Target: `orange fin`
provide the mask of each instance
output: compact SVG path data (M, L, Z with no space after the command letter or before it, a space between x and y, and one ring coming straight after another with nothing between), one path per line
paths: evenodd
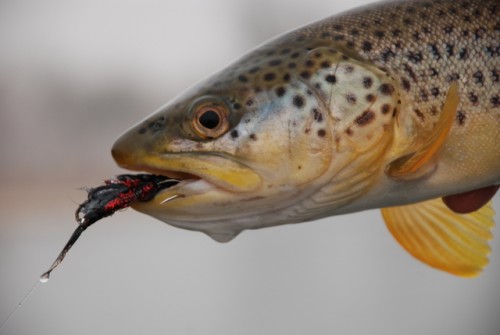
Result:
M459 94L459 87L457 82L453 82L450 87L439 119L432 132L418 147L415 151L392 162L387 169L387 174L392 177L397 178L417 178L429 171L425 167L433 166L433 160L443 146L455 119L457 109L460 101Z
M471 277L479 275L489 262L488 257L491 249L488 243L493 237L491 230L494 225L494 212L491 201L478 211L467 214L458 214L450 210L440 198L410 205L382 209L382 215L389 230L402 247L419 260L435 268L463 277Z

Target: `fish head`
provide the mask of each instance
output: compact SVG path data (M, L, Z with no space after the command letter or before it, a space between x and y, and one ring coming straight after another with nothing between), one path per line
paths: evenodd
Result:
M120 166L129 169L164 175L181 180L178 184L159 193L152 201L133 204L134 208L170 224L187 229L205 232L218 241L228 241L243 229L256 228L303 220L295 217L295 208L331 180L332 175L356 156L357 149L353 147L353 134L338 133L339 115L345 114L332 103L331 89L322 89L312 81L315 76L321 76L321 81L331 85L332 78L323 71L333 71L342 58L325 49L300 46L275 47L271 44L248 55L232 65L190 89L129 130L117 140L112 149L113 157ZM349 119L368 118L360 109L349 113Z

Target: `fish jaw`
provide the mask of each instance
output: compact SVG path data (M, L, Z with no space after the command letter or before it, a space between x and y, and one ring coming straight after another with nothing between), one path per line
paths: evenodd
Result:
M227 242L244 230L276 225L291 222L287 210L301 200L306 194L302 186L289 184L278 186L267 173L260 174L250 167L227 155L219 153L168 153L159 155L127 149L124 145L130 138L129 134L116 142L112 151L113 157L120 166L127 169L163 175L182 180L176 185L161 191L149 202L136 202L132 208L176 227L203 232L218 242Z
M202 179L211 184L227 191L236 193L253 191L261 187L262 181L260 176L248 167L230 158L217 154L210 153L201 155L194 153L168 153L161 155L153 155L149 154L139 158L138 159L137 154L133 156L126 156L119 152L116 145L112 152L115 159L121 167L131 170L143 171L160 174L174 178L193 180ZM133 158L138 160L139 164L132 163Z

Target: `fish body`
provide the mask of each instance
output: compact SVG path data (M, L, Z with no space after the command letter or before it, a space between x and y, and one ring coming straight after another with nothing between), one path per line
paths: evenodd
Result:
M484 210L459 217L444 204L440 198L500 184L500 4L497 0L445 1L385 1L345 12L282 35L250 52L226 68L188 90L128 131L116 142L112 150L114 158L122 167L170 176L183 181L158 195L152 201L135 205L136 209L178 227L205 232L217 241L228 241L243 230L315 220L323 217L382 207L384 218L394 236L412 255L435 267L460 275L476 275L487 262L488 248L481 249L491 237L492 215L489 204ZM463 257L462 247L480 256ZM161 203L173 195L181 195L173 201ZM421 252L423 245L429 246L429 253ZM467 257L468 263L452 261ZM457 234L463 237L457 247Z

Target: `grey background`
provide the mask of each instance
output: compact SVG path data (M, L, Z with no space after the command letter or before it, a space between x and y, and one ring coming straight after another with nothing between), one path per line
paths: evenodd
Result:
M0 333L5 334L421 334L463 334L492 335L500 333L500 241L494 240L490 266L478 279L460 279L431 269L411 258L395 242L383 224L378 210L331 218L312 223L245 232L229 244L218 244L201 234L177 229L128 209L91 227L83 236L48 283L38 287ZM62 1L1 0L0 9L0 322L4 320L41 274L50 265L74 229L73 212L85 195L78 187L99 185L101 180L124 171L117 168L108 153L113 142L120 133L190 85L229 63L247 50L277 34L369 1L283 0L262 1L198 0L168 1ZM495 198L495 208L500 210L500 197Z

